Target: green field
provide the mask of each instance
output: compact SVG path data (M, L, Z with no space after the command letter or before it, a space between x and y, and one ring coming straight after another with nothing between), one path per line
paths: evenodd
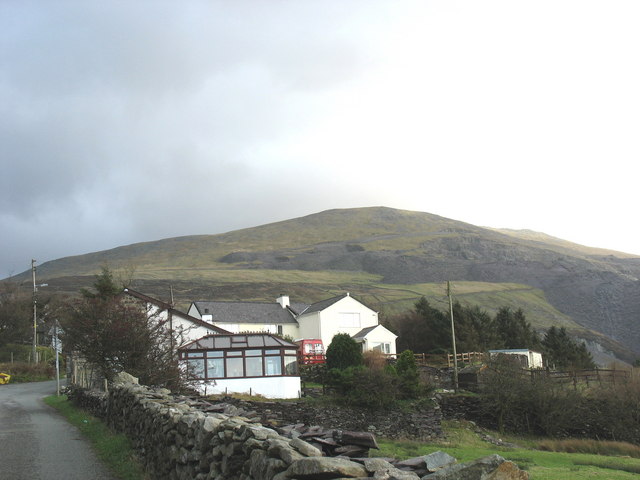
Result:
M544 439L524 438L510 436L502 437L502 440L517 444L519 448L508 448L495 446L484 441L473 430L467 422L448 421L443 423L446 439L431 443L425 443L409 441L397 441L378 438L379 451L372 450L370 456L389 457L403 459L424 455L440 450L454 457L460 462L466 462L493 454L497 454L515 463L522 469L528 471L532 480L563 480L586 479L618 480L637 478L640 473L640 458L631 457L628 451L620 452L612 447L610 455L601 455L590 453L570 453L543 451L536 448ZM633 450L640 456L640 447L628 446ZM500 438L498 434L490 432L496 438ZM599 442L606 447L609 442ZM587 441L586 446L594 443Z

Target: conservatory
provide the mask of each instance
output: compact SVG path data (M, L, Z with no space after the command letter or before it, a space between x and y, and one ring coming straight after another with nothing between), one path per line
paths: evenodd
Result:
M295 398L300 396L301 385L297 362L297 352L298 346L274 335L263 333L248 333L244 334L217 334L206 336L183 346L179 350L179 357L189 378L193 379L202 394L240 393L264 396L268 398Z

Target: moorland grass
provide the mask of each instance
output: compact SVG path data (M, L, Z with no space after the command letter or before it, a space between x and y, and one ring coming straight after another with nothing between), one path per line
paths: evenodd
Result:
M84 411L74 406L65 395L57 396L45 397L44 402L55 408L90 441L97 455L119 480L144 480L145 476L142 468L135 458L129 441L124 434L114 434L103 422Z
M378 438L380 450L371 452L371 456L391 457L403 459L424 455L440 450L452 455L460 462L466 462L488 455L497 454L517 464L520 468L529 472L531 480L565 480L584 479L619 480L636 478L640 468L640 459L631 458L626 450L608 444L618 442L602 442L603 446L599 447L598 451L620 456L607 456L603 453L575 453L543 451L536 448L543 440L510 436L502 440L517 444L519 448L511 448L494 446L482 440L466 422L447 421L442 423L447 438L431 442L401 441ZM593 452L595 447L591 446L589 452Z
M608 456L626 456L634 458L640 458L640 446L635 445L627 442L613 441L601 441L593 439L548 439L539 442L537 448L544 451L575 453L585 453Z

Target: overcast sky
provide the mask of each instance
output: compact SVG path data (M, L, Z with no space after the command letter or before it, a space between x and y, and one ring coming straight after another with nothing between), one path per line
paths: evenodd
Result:
M0 13L0 278L29 269L32 257L41 262L132 243L193 234L213 234L306 215L328 209L382 205L432 213L482 226L532 229L587 245L640 254L638 203L640 135L640 4L637 0L435 1L299 1L47 1L1 0Z

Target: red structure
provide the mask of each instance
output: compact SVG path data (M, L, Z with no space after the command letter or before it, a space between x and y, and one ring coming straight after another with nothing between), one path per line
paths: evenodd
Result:
M325 363L326 359L323 344L321 339L301 339L294 342L299 346L298 357L298 361L300 365L320 364Z

